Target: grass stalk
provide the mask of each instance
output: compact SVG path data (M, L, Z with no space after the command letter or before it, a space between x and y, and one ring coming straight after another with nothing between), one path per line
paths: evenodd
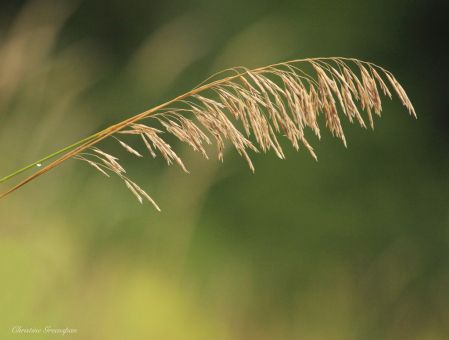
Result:
M105 174L102 168L113 172L120 176L133 193L142 202L141 194L146 197L157 207L153 200L136 184L123 175L124 169L116 162L117 158L103 152L93 145L115 133L140 134L152 155L156 156L148 140L152 142L154 148L160 151L170 165L174 160L187 172L180 159L167 143L157 135L163 131L136 122L149 118L157 119L168 131L208 157L201 145L203 140L210 144L209 139L196 124L185 115L192 114L217 141L218 155L222 160L223 138L230 139L240 154L245 157L250 167L254 172L254 168L245 149L249 148L258 153L257 148L237 130L227 116L232 116L243 123L247 137L252 131L263 152L272 148L280 158L285 158L275 133L283 132L295 148L299 148L298 141L302 142L312 155L316 158L312 148L305 139L303 129L308 126L320 137L319 127L316 119L320 112L324 113L327 127L346 144L337 109L337 104L352 123L355 117L364 128L365 124L353 100L360 100L361 109L367 111L371 127L373 127L372 109L380 117L381 105L377 84L383 92L391 98L391 94L378 72L383 73L404 105L416 117L414 109L404 90L391 73L374 64L348 58L313 58L280 63L252 70L236 68L219 72L192 90L170 101L121 122L63 149L3 178L1 183L47 160L69 151L64 155L4 193L1 198L72 157L86 161ZM309 75L297 66L298 63L309 63L317 73L315 78ZM211 89L220 97L220 102L200 95L199 93ZM212 78L226 71L235 71L235 75L209 82ZM189 106L183 109L179 108L169 109L168 106L176 102ZM347 65L350 61L361 71L359 76ZM88 149L93 150L94 154L85 153L81 156L76 156ZM119 140L122 145L130 152L135 151ZM271 78L276 77L283 87L276 84ZM92 155L92 160L83 156ZM122 130L127 127L132 129Z

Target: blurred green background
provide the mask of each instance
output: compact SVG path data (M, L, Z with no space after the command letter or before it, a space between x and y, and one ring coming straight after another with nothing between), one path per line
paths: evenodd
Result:
M282 143L287 160L279 160L272 151L251 156L257 172L251 173L244 159L228 144L223 165L218 159L213 145L209 162L188 147L167 136L191 173L149 155L138 159L119 147L114 139L102 141L99 148L120 158L130 177L154 198L163 211L158 213L147 201L142 206L118 178L107 178L85 163L69 160L0 201L0 339L60 337L52 334L12 334L12 327L78 329L65 337L81 339L424 339L449 339L449 168L448 117L449 5L447 1L379 0L375 1L201 0L140 1L100 0L70 2L52 0L2 1L0 9L0 178L109 126L187 92L215 72L234 66L259 67L291 59L338 56L370 61L390 70L404 87L417 110L418 119L411 118L397 98L383 101L383 117L375 117L375 131L365 130L342 119L349 148L323 127L321 142L308 130L306 136L318 155L317 163L303 147L297 152L287 143ZM2 192L25 178L25 174L0 185ZM122 139L143 153L145 148L134 138Z

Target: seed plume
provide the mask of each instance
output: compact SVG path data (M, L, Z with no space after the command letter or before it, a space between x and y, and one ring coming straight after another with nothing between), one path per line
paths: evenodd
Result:
M392 98L391 93L384 79L386 78L404 106L416 117L415 111L406 93L391 72L371 63L345 58L316 58L290 61L252 70L241 68L230 69L236 74L212 81L218 74L191 91L175 99L115 125L77 144L75 149L1 196L5 195L71 157L87 162L108 177L107 171L117 174L141 203L143 195L159 210L155 202L135 183L123 175L126 171L118 162L118 158L102 151L94 145L104 138L112 136L130 153L142 158L142 154L115 136L115 134L140 135L150 154L156 158L159 151L169 165L176 162L184 171L188 172L182 161L169 144L160 136L165 132L156 128L154 124L188 145L208 159L203 143L211 144L210 136L216 140L218 158L223 161L224 140L228 140L246 160L251 170L255 171L247 149L255 152L272 150L281 159L285 158L279 138L286 138L297 151L301 144L317 159L312 147L305 138L304 130L309 128L320 139L319 115L324 115L324 121L332 134L342 139L343 145L347 145L340 118L346 116L351 123L357 120L362 127L366 127L360 111L366 111L371 128L375 128L372 111L380 117L382 111L380 92ZM304 71L308 64L315 73L311 74Z

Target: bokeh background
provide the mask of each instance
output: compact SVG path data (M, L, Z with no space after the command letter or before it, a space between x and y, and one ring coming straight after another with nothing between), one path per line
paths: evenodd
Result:
M83 339L311 339L431 339L449 339L449 92L449 2L430 0L331 1L255 0L126 0L58 1L54 0L2 1L0 7L0 178L107 127L186 92L217 71L238 65L254 68L292 59L335 56L352 57L378 64L391 71L407 91L419 118L410 117L397 98L383 101L383 116L375 119L375 131L366 130L342 120L349 148L323 128L321 142L306 131L320 162L316 162L303 147L298 153L284 141L285 160L279 160L273 151L252 156L256 171L253 175L245 161L228 144L223 165L212 147L209 161L167 136L191 173L186 175L178 166L167 166L162 157L137 158L119 147L114 139L101 142L100 148L119 157L131 177L155 199L163 211L158 212L148 203L141 205L119 178L107 178L83 162L69 160L0 201L0 339L44 339L61 335L13 334L11 328L70 328L79 330L64 337ZM24 174L0 185L2 192L25 178ZM145 147L131 137L123 140L143 153Z

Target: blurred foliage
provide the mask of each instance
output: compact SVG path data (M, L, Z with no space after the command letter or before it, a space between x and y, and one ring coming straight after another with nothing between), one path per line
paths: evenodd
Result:
M78 332L64 337L96 339L446 339L449 335L449 162L447 85L449 51L447 2L390 0L368 1L345 1L203 0L139 1L97 0L78 2L34 0L2 2L0 24L0 168L3 176L102 129L190 90L211 74L232 66L258 67L291 59L334 56L353 57L375 63L393 72L409 94L419 118L410 118L398 100L384 102L384 117L375 119L375 132L343 122L349 149L326 132L320 141L309 135L320 162L315 162L305 149L297 152L285 143L286 160L281 161L271 152L252 156L257 173L252 174L244 160L228 145L223 164L213 157L208 161L174 140L175 148L190 171L189 176L176 167L167 167L162 157L137 159L119 148L115 140L102 141L101 148L121 158L131 177L159 203L161 214L148 204L141 205L117 177L108 179L81 162L70 160L0 201L0 338L48 338L52 335L12 334L12 328L77 328ZM123 138L131 146L143 152L142 144ZM20 178L2 184L3 191Z

